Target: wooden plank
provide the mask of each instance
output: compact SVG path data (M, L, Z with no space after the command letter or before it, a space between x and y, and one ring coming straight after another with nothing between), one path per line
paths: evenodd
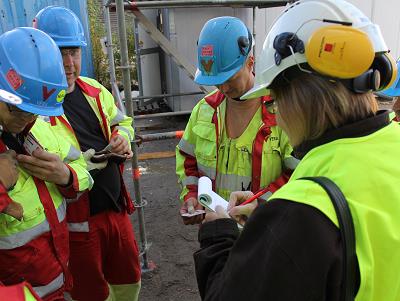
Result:
M139 162L141 160L158 159L165 158L175 157L175 151L166 151L164 152L157 152L145 153L139 154L138 158Z

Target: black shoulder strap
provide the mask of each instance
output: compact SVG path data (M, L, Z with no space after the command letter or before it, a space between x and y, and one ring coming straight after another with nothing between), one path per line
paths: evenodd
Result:
M320 185L328 194L333 204L338 219L343 248L343 277L341 295L341 301L349 301L354 300L355 291L356 269L355 235L354 226L350 210L345 197L337 185L331 180L325 177L304 177L299 179L301 179L313 181Z

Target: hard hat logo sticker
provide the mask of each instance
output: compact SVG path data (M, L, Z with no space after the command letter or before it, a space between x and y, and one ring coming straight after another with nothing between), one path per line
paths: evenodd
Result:
M56 98L57 103L58 102L62 102L66 94L66 91L65 90L61 90L58 94Z
M215 62L212 60L207 60L207 61L203 59L201 60L201 64L205 71L208 75L211 73L213 64Z
M13 89L16 90L20 87L22 86L23 82L22 78L19 75L14 69L10 69L7 73L6 76L7 80Z
M47 86L42 86L43 100L45 101L57 90L54 88L49 91L48 90Z
M213 52L213 45L204 45L206 46L202 46L201 51L201 56L208 56L210 57L214 55Z

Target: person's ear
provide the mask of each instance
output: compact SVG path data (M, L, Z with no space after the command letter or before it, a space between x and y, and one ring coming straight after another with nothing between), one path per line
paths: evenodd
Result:
M249 55L249 56L246 61L246 63L247 67L251 70L253 70L254 64L254 57L253 55Z

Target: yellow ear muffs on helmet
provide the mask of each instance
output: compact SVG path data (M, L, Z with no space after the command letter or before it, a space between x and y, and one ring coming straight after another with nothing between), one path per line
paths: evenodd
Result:
M385 53L377 54L374 59L374 61L372 65L372 68L379 71L381 79L380 84L378 90L382 90L387 88L391 86L394 82L396 80L398 71L396 62L390 53L386 52Z
M367 34L357 29L350 26L336 25L321 27L312 34L305 46L305 54L309 65L316 71L322 74L341 79L349 79L358 77L371 68L375 55L373 46Z

